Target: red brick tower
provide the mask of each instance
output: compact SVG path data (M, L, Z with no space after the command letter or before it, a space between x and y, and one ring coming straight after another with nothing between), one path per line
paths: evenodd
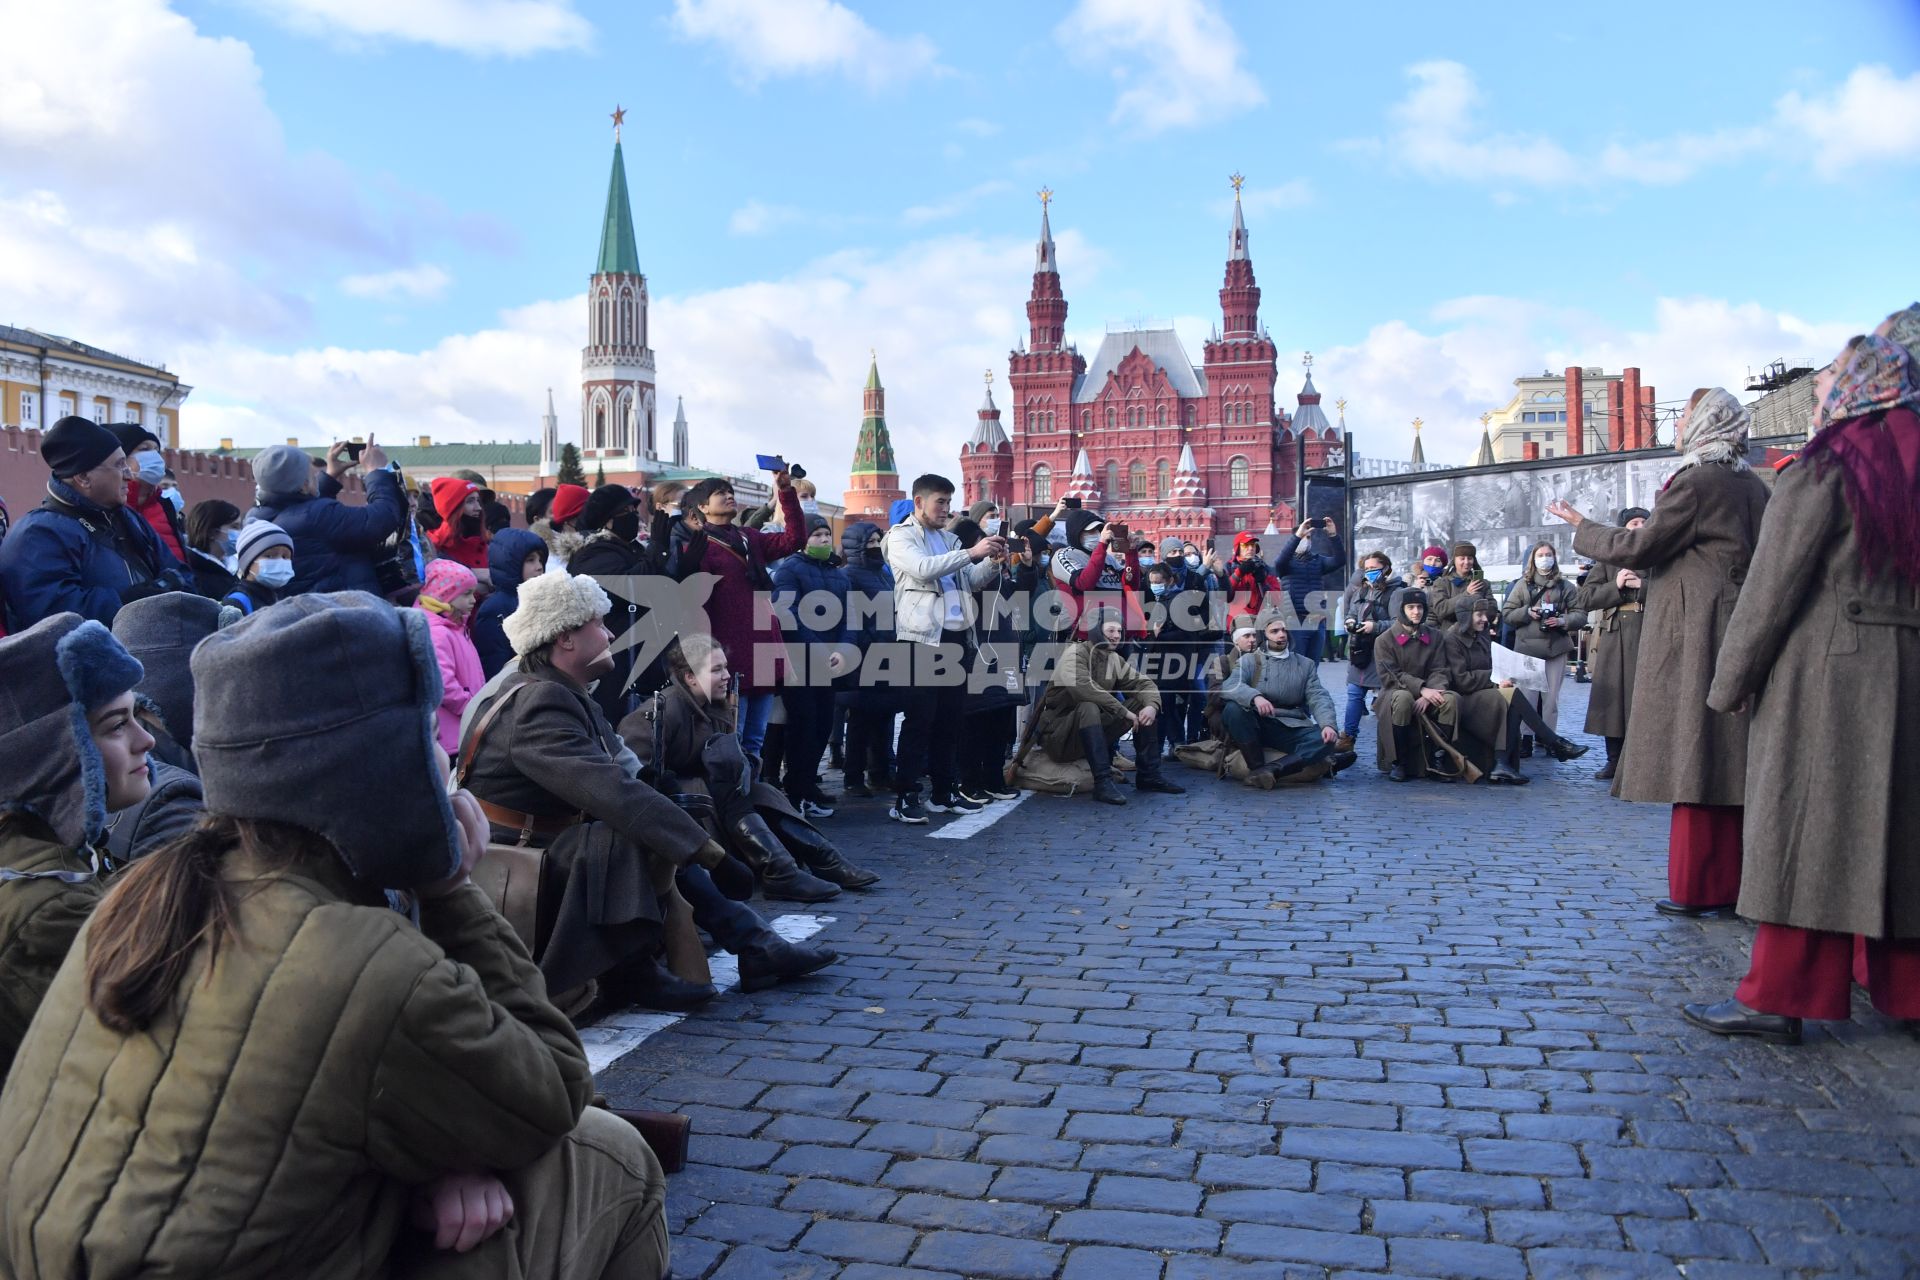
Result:
M851 470L849 485L844 495L846 521L871 520L885 527L890 523L889 512L892 503L905 496L900 486L897 468L884 415L884 389L877 373L877 355L872 358L869 375L863 393L863 417Z
M1012 503L1051 507L1067 481L1078 439L1072 400L1076 378L1085 373L1086 361L1063 337L1069 307L1062 290L1049 219L1050 189L1039 192L1043 213L1027 312L1031 328L1025 345L1009 357L1009 383L1013 400L1013 434L1020 442L1020 465L1007 461L1012 474L1010 497Z
M1012 444L1001 425L999 412L991 394L992 370L986 372L987 389L984 402L978 413L978 423L975 433L961 451L961 463L963 479L963 505L969 507L978 501L989 500L1005 506L1013 501L1014 458Z
M1275 403L1277 373L1276 348L1259 323L1260 290L1255 278L1239 192L1245 180L1238 174L1232 175L1235 199L1223 285L1219 293L1222 315L1221 331L1202 348L1210 423L1219 424L1194 444L1200 472L1226 528L1260 528L1274 506L1296 490L1293 452Z

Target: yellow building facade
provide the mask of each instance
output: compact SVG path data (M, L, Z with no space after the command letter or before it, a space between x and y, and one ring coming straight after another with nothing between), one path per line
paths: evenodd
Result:
M0 425L44 431L65 416L83 416L102 423L137 422L150 430L170 448L179 448L181 408L192 389L162 365L145 363L64 337L30 329L0 326Z

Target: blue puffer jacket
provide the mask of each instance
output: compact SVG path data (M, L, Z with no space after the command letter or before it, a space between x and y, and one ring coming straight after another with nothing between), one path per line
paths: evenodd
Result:
M62 481L48 480L49 502L25 514L0 543L0 597L5 603L9 631L16 633L56 613L73 612L110 626L122 603L164 590L191 589L191 579L142 518L122 507L109 512L90 502Z
M329 475L320 476L317 495L273 495L249 512L246 520L268 519L281 527L293 539L295 576L283 595L351 590L382 594L375 566L386 554L384 544L402 525L407 505L393 473L378 469L365 477L367 499L365 507L346 506L335 497L344 487Z
M1314 551L1310 540L1304 543L1296 536L1290 535L1275 563L1282 575L1287 592L1296 616L1304 621L1309 617L1309 594L1326 590L1325 581L1326 575L1338 569L1342 563L1339 558ZM1319 621L1324 621L1326 612L1332 608L1332 601L1324 603Z
M845 572L849 594L849 615L844 638L858 646L864 654L873 643L893 640L893 628L885 623L892 617L893 574L882 558L878 563L869 563L865 555L866 542L873 534L884 532L878 524L870 521L857 521L847 526L842 532L841 553L846 562ZM855 601L851 598L856 595L867 599Z
M523 564L528 555L545 548L545 543L539 536L526 530L507 528L495 534L489 546L488 557L491 580L495 589L476 609L471 626L471 636L479 655L484 673L490 679L512 660L514 655L503 629L504 620L518 607L518 589L523 581Z
M789 640L804 643L839 643L847 638L845 619L849 577L844 568L831 562L815 559L802 552L783 557L772 569L776 607L793 610L797 626L786 634ZM823 602L808 609L798 606L816 593L836 597L838 607L829 607ZM823 615L832 620L832 625L817 629L808 625L810 619L818 620Z

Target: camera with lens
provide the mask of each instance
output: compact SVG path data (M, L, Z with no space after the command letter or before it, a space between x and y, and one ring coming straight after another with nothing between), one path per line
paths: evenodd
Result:
M1345 628L1350 633L1359 633L1362 628L1362 622L1358 617L1349 616L1344 621Z

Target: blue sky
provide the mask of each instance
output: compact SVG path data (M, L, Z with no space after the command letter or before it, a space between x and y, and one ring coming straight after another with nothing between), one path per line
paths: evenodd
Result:
M1197 352L1216 309L1234 170L1243 171L1265 322L1284 353L1283 404L1297 385L1296 352L1313 348L1322 391L1345 397L1363 453L1404 454L1412 415L1426 418L1429 456L1466 456L1515 375L1565 363L1640 364L1666 400L1782 355L1822 358L1920 288L1920 6L1887 0L1811 5L1616 5L1565 13L1535 5L1339 7L1154 0L918 7L829 0L680 0L622 5L523 0L76 0L7 17L48 54L0 73L1 264L18 291L1 317L167 360L197 387L182 420L197 443L373 431L480 439L529 438L552 385L564 428L574 425L583 290L596 244L616 101L627 108L626 153L664 396L686 395L698 462L740 466L758 446L819 449L823 479L845 475L868 347L878 348L903 469L950 468L979 400L980 377L1022 332L1039 186L1051 186L1071 332L1089 353L1109 319L1174 320Z

